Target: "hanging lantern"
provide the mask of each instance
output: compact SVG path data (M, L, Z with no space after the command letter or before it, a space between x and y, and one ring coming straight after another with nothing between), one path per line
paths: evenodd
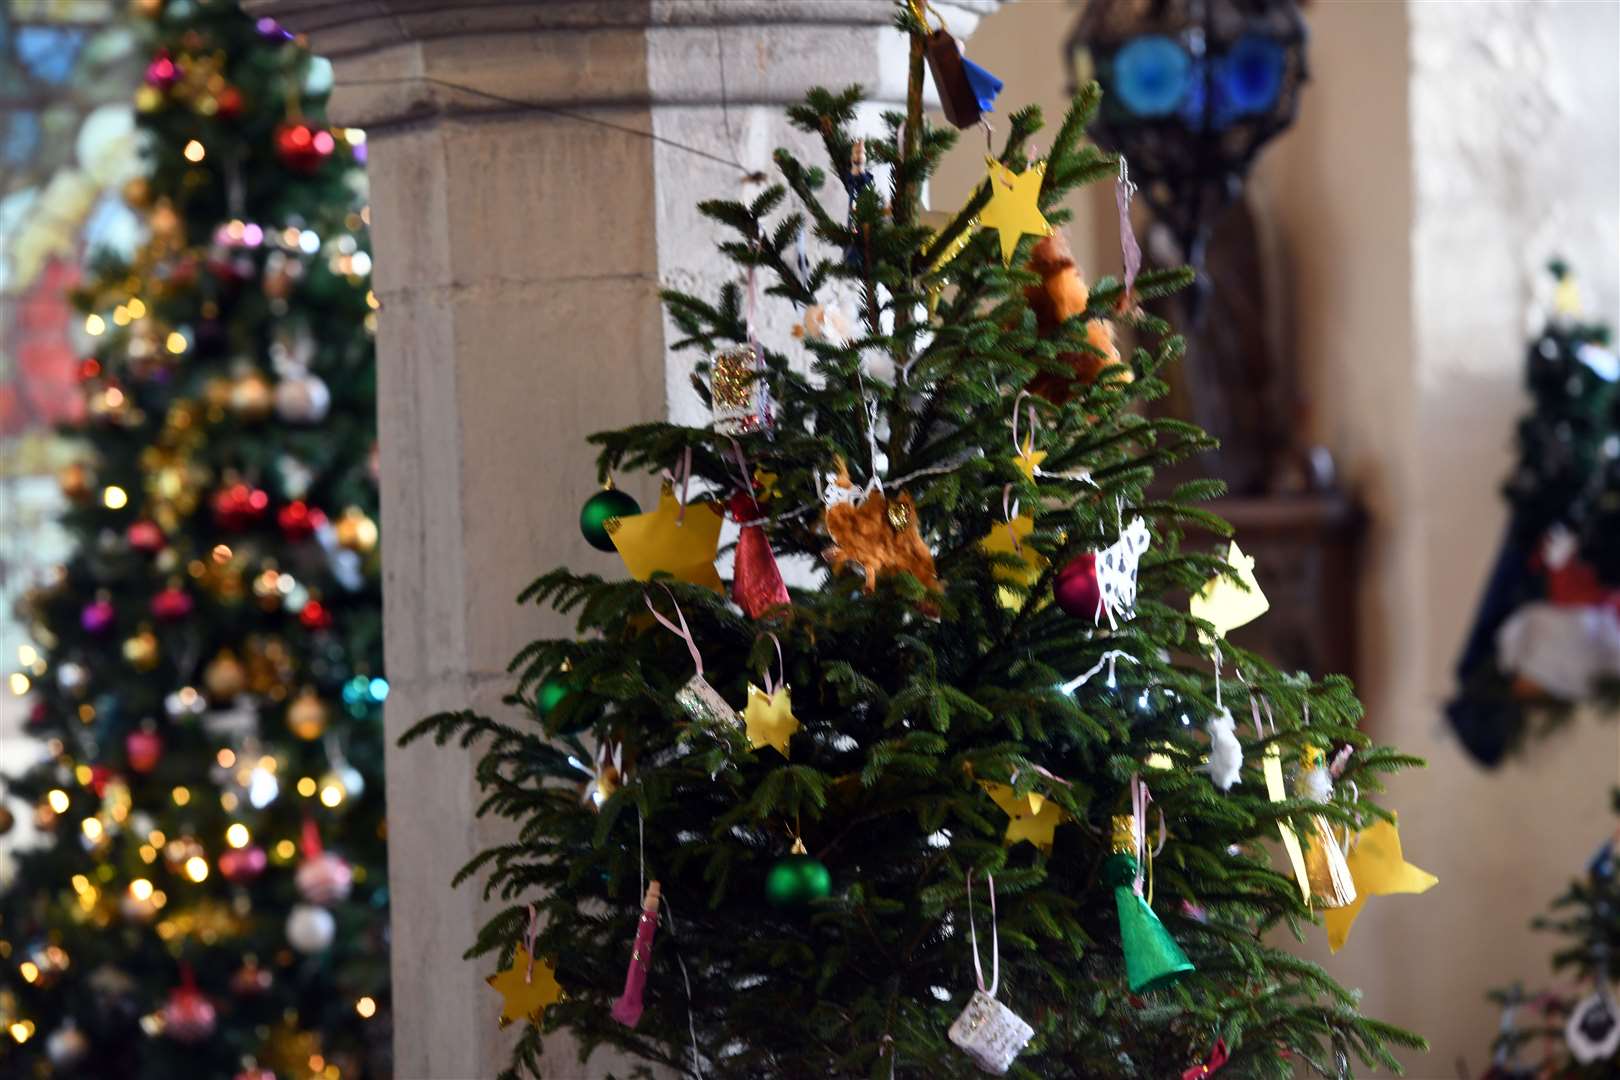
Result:
M1090 0L1066 43L1075 89L1095 78L1105 92L1093 133L1103 146L1123 154L1154 215L1174 233L1188 262L1200 265L1207 235L1219 210L1241 190L1242 182L1261 147L1294 122L1300 89L1307 79L1306 28L1295 0Z

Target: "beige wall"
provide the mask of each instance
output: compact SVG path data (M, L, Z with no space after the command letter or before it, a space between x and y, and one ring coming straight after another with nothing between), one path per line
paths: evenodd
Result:
M1408 856L1443 879L1429 896L1373 900L1347 948L1333 958L1318 939L1309 948L1341 982L1363 989L1367 1012L1423 1032L1434 1051L1410 1059L1408 1075L1431 1080L1483 1072L1498 1018L1482 995L1492 985L1549 983L1549 941L1527 927L1611 828L1607 790L1620 779L1619 732L1590 718L1493 775L1471 766L1444 727L1439 706L1505 517L1496 488L1510 461L1512 423L1521 409L1520 366L1543 263L1556 250L1582 270L1588 309L1612 319L1620 312L1620 95L1613 58L1620 53L1620 3L1519 0L1320 0L1309 7L1314 74L1296 127L1264 156L1251 190L1279 237L1292 343L1311 401L1311 435L1335 451L1347 482L1369 507L1372 523L1360 591L1361 686L1371 733L1430 759L1430 769L1398 779L1385 801L1400 812ZM971 55L1009 81L1003 102L1039 101L1055 117L1065 82L1060 46L1079 5L1025 0L988 18L973 38ZM1077 247L1092 273L1116 269L1114 228L1106 201L1087 204L1075 228ZM938 179L936 205L957 205L976 176L971 160Z

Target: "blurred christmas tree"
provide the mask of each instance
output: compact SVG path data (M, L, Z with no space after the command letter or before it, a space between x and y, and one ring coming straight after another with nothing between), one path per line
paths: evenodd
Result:
M1571 704L1603 696L1620 677L1620 591L1620 528L1620 465L1620 397L1615 393L1620 361L1608 347L1608 328L1581 320L1576 281L1566 266L1556 261L1549 268L1555 288L1551 317L1527 350L1525 382L1534 406L1516 428L1518 463L1503 487L1511 512L1508 529L1457 667L1460 691L1448 706L1448 715L1463 744L1484 764L1493 765L1522 741L1534 718L1553 723L1568 716Z
M11 688L33 695L29 726L47 748L42 764L8 781L12 796L32 802L51 842L19 856L17 879L0 906L1 1071L8 1077L362 1077L390 1075L385 844L379 704L385 696L377 570L373 332L361 132L331 129L319 119L331 71L270 20L251 21L225 0L145 0L137 6L153 50L137 99L147 175L130 183L125 198L145 212L151 235L128 265L103 258L79 298L95 353L81 362L84 458L61 475L79 550L53 580L31 593L22 615L35 640Z
M1561 943L1552 958L1554 970L1574 977L1576 986L1526 997L1519 988L1491 994L1505 1008L1504 1021L1495 1048L1495 1063L1486 1080L1507 1080L1555 1077L1565 1080L1599 1080L1620 1074L1620 1004L1614 997L1614 983L1620 976L1620 888L1615 847L1619 834L1601 843L1582 876L1571 882L1566 892L1553 902L1551 913L1534 921L1533 927L1558 934ZM1536 1059L1529 1065L1520 1064L1521 1057ZM1620 811L1620 796L1617 792L1616 807Z
M644 512L618 488L593 495L580 518L588 541L621 556L627 574L548 572L521 598L576 615L579 635L533 642L514 662L513 721L456 712L425 719L408 738L487 740L478 768L489 811L518 823L517 841L482 853L463 872L511 902L477 937L504 1019L526 1022L512 1070L559 1076L569 1068L540 1061L542 1031L558 1029L703 1077L962 1077L984 1068L1029 1078L1350 1075L1358 1061L1399 1071L1389 1047L1421 1040L1367 1017L1323 969L1272 945L1266 932L1325 908L1336 947L1368 894L1425 889L1433 880L1405 864L1389 815L1365 800L1385 772L1414 763L1357 731L1361 710L1346 680L1282 674L1220 637L1266 609L1242 552L1202 553L1183 534L1227 529L1195 504L1220 488L1201 480L1162 498L1149 493L1154 471L1211 445L1190 425L1140 415L1181 343L1137 303L1187 283L1186 272L1147 274L1102 280L1088 291L1059 232L1066 192L1119 174L1119 162L1081 140L1098 95L1084 92L1036 158L1037 109L1010 114L1003 146L968 205L931 227L922 220L922 185L957 138L923 120L925 64L958 123L973 124L999 88L915 2L896 11L912 48L907 108L860 138L861 90L813 90L789 117L823 144L829 171L777 151L779 181L750 200L702 203L741 279L714 298L668 293L680 346L705 353L693 385L714 416L706 427L653 422L596 435L601 472L673 470L658 506ZM753 313L766 302L800 306L802 345L759 340ZM723 512L740 524L728 597L715 566ZM1118 325L1149 343L1125 359L1114 344ZM1347 864L1335 828L1367 827ZM1281 835L1291 852L1279 870L1267 845ZM823 258L795 257L808 231ZM1287 794L1284 768L1297 766L1299 795Z

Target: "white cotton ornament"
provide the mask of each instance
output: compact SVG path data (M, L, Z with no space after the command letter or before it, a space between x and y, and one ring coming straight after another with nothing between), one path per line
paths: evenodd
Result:
M1240 776L1243 763L1242 746L1235 733L1236 724L1230 710L1223 708L1209 719L1207 729L1210 739L1210 749L1206 768L1215 786L1224 792L1240 782Z
M1583 999L1571 1013L1565 1029L1566 1041L1577 1062L1586 1065L1610 1058L1620 1049L1620 1015L1613 1000L1604 991L1598 991Z
M286 925L287 940L296 950L307 955L322 952L330 946L335 936L335 919L327 909L310 904L297 904L290 913Z

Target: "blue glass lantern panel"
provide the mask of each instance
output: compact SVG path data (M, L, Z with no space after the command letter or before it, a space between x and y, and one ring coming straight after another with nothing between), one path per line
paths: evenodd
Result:
M1272 37L1254 34L1247 34L1237 40L1219 63L1216 70L1216 81L1224 110L1239 116L1266 112L1272 108L1281 93L1287 61L1284 46Z
M1144 117L1160 117L1172 114L1182 102L1190 83L1191 61L1185 50L1171 38L1160 35L1144 35L1127 42L1113 57L1113 89L1116 96L1131 112Z

